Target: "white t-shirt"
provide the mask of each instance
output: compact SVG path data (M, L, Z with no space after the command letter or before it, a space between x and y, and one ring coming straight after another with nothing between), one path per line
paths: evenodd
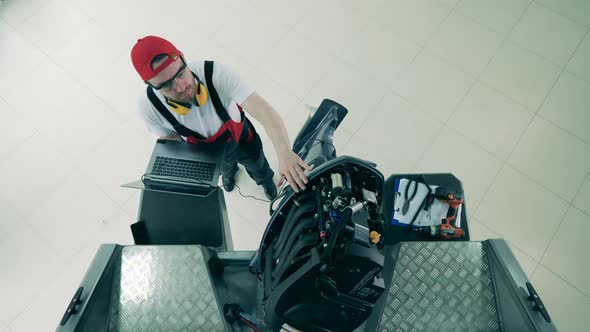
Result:
M239 75L218 62L214 62L214 66L212 78L214 86L223 104L232 120L240 122L240 114L236 104L240 104L255 91L252 88L240 80ZM190 111L187 115L180 115L172 111L171 107L166 104L164 96L158 91L154 90L155 94L170 111L180 124L200 134L205 137L209 137L216 133L222 125L222 121L217 114L211 99L210 95L205 105L198 107L193 103ZM140 115L144 122L149 132L161 137L170 136L174 131L173 126L159 113L148 98L146 92L140 97L139 108ZM204 84L205 82L204 61L188 63L188 67L195 73Z

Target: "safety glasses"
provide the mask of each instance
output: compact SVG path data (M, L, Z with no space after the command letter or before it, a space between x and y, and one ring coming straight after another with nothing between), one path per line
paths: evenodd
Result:
M155 86L146 81L146 83L150 86L155 90L160 90L162 89L167 90L172 88L177 78L181 77L184 73L186 68L187 68L187 65L182 57L181 56L182 65L181 67L174 76L168 80L164 82L158 86Z

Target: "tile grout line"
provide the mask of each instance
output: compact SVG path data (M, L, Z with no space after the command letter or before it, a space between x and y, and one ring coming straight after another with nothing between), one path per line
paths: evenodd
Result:
M490 65L497 55L499 50L503 47L510 38L510 36L516 27L520 22L524 16L531 6L534 0L530 0L528 5L523 11L517 19L512 26L505 34L504 38L500 42L498 46L494 51L493 55L490 58L477 77L476 76L476 81L480 81L481 78L486 70ZM484 26L482 23L476 22L477 23ZM503 32L495 31L501 34ZM499 92L501 91L496 90ZM504 95L504 93L501 94Z
M573 19L564 13L562 13L550 6L538 1L539 0L532 0L538 3L537 4L546 9L566 19L571 22L584 27L585 28L590 29L590 26L585 23L581 23Z
M96 97L107 109L111 110L114 114L123 117L121 118L125 118L128 116L125 116L118 111L105 100L101 96L97 95L95 91L87 85L75 75L65 68L60 64L56 62L54 58L36 45L32 44L34 46L43 54L47 57L47 59L57 67L63 71L67 76L67 77L71 79L77 83L84 89L89 92L92 96ZM110 61L115 63L116 57ZM42 64L40 64L35 67L38 67Z
M510 36L516 27L533 4L534 0L531 0L526 8L522 12L518 18L510 29L506 34L495 51L494 55L490 58L488 62L484 68L481 72L476 81L480 81L481 77L482 77L484 72L488 69L490 65L497 55L499 50L503 47L510 38ZM505 162L509 158L512 153L512 150L504 160ZM521 139L522 135L516 143L513 149L517 146ZM523 132L524 134L532 122L532 120ZM500 92L503 97L505 94L494 88L495 91ZM493 183L492 181L492 186L495 181L495 178ZM528 107L524 108L528 110ZM512 100L509 96L508 98Z
M529 53L531 53L554 66L558 67L561 69L566 69L567 66L571 60L572 57L575 53L577 49L577 46L574 50L570 56L570 57L566 63L562 65L549 58L544 55L540 54L536 51L514 40L510 39L509 38L509 42L510 42L521 48ZM581 44L582 40L583 42L586 35L586 31L580 41Z
M42 1L43 4L40 8L36 8L36 10L31 11L28 16L25 17L27 18L22 19L17 22L16 21L13 26L10 22L3 18L0 18L1 21L16 31L16 27L26 22L39 13L39 11L50 5L51 4L46 1ZM0 0L0 5L2 1L3 0Z
M561 65L529 48L514 41L510 40L509 36L520 20L520 17L515 25L507 32L506 38L512 43L522 48L523 50L533 54L539 57L543 60L548 62L558 67L563 68L568 72L582 80L590 84L590 80L568 70L567 67L571 61L572 57L563 65ZM457 14L478 24L490 29L495 32L499 34L505 33L483 23L478 21L474 18L463 13L459 10ZM586 30L581 40L582 43L587 36L589 31L590 31L590 27L582 25ZM579 46L572 52L572 55L576 55L575 54ZM519 103L521 102L516 101L519 104L526 107L526 105ZM554 11L557 15L563 16L563 15ZM499 92L496 88L490 87L498 91ZM503 40L501 44L505 43ZM512 99L509 95L508 98ZM575 23L579 25L576 21ZM527 8L525 11L529 9Z
M468 19L493 31L499 34L509 34L514 26L509 29L508 31L504 31L494 26L493 25L483 21L476 17L472 16L463 10L458 8L456 14ZM520 19L520 15L516 20L515 25ZM462 4L468 0L460 0ZM528 5L524 10L525 12L528 8ZM532 1L534 0L530 0L528 1Z
M577 291L583 296L589 299L590 299L590 295L585 292L581 290L563 277L552 270L548 267L541 263L539 263L535 269L534 273L530 275L532 276L535 272L536 273L539 266L541 266L548 270L548 271L554 275L559 279L573 288Z
M500 162L501 162L501 166L494 176L490 184L486 189L484 193L477 204L473 208L473 214L474 214L485 197L485 196L495 181L496 177L497 177L504 167L505 161L497 156L493 153L485 148L481 146L470 138L466 136L461 132L459 132L455 129L447 125L443 124L443 126L452 131L459 136L461 136L467 143L471 144L487 153ZM423 155L421 155L419 161L425 155L426 149ZM434 143L428 147L430 148ZM417 161L416 168L418 163Z
M404 37L403 40L409 41L415 44L419 47L419 51L415 54L411 60L406 66L405 68L401 70L398 74L402 74L407 72L409 67L413 64L418 57L426 51L428 53L426 46L433 37L438 29L451 15L455 10L459 3L458 1L454 6L449 6L451 8L447 14L430 34L425 38L423 42L419 42L414 39L412 40L408 40ZM389 87L389 89L399 96L405 101L412 105L414 105L393 87ZM396 36L402 34L396 31L395 31ZM418 105L415 105L420 109L422 108ZM437 55L437 58L443 58ZM430 114L427 114L431 117L434 117ZM426 113L425 111L421 111L422 113ZM440 123L439 119L435 119ZM444 63L448 64L445 60Z
M487 63L477 77L475 81L470 88L469 91L478 83L486 70L490 65L497 55L499 50L504 46L510 35L515 28L522 19L531 6L534 1L531 0L528 5L523 11L510 30L506 34L490 58ZM478 203L476 207L474 208L473 213L475 215L479 209L482 203L485 199L500 174L506 166L506 161L510 155L510 153L507 158L503 159L503 164L499 171L495 175L490 184L485 191ZM451 115L447 120L447 121L451 119L453 115L457 112L458 108L463 102L468 94L466 94L463 98L457 105L454 111ZM520 138L515 145L515 148L520 140ZM506 94L502 93L500 94L503 96ZM480 146L478 143L476 146ZM525 129L523 132L527 130Z
M478 203L474 208L472 214L477 218L476 214L491 189L495 183L495 182L500 174L505 168L507 163L503 162L501 168L500 166L500 170L496 173L487 189L484 192Z
M469 137L462 132L458 130L453 127L450 127L447 123L446 127L453 132L458 135L463 139L470 144L471 144L480 149L486 153L490 155L499 161L503 163L505 162L505 160L491 151L486 148L486 147L482 146L476 141L470 137Z
M47 193L47 197L48 197L57 191L65 181L67 179L71 176L71 172L67 172L64 176L53 178L58 180L55 185L51 187ZM61 157L66 161L65 165L70 165L73 169L70 171L76 170L75 164L73 164L68 155L64 155L60 150L56 149L55 148L54 152ZM19 147L21 147L29 141L33 140L34 137L38 135L43 135L35 128L35 132L25 139L25 143L23 141ZM23 215L27 219L31 217L32 212L27 214ZM43 200L38 202L39 204L44 202L47 200ZM14 150L9 154L15 154L16 152ZM6 159L2 162L4 162L11 159ZM18 211L19 213L22 211Z
M565 203L569 204L571 203L569 200L554 192L543 184L530 177L529 175L515 167L509 163L508 162L504 162L505 164L513 169L523 176L528 180L537 185L541 187L550 193L554 195L565 202Z
M372 108L368 110L368 114L367 115L362 121L359 125L356 130L352 131L347 130L351 135L351 139L356 135L369 119L369 118L372 114L372 113L376 112L378 108L385 99L389 91L385 90L383 94L377 103Z
M431 118L433 120L445 124L444 122L423 110L421 106L415 104L400 94L392 88L390 88L389 92L394 94L405 102L407 103L422 114ZM488 88L493 90L510 101L520 106L527 112L531 114L535 113L526 106L506 95L501 91L481 81L476 81L476 83L483 85ZM453 130L462 136L470 140L473 144L487 152L491 154L499 160L506 161L507 158L503 158L497 155L493 152L482 146L477 142L469 138L463 133L458 131L451 127L447 127ZM457 107L461 105L462 100L457 106ZM590 143L583 142L589 145ZM443 57L440 59L444 61ZM574 134L567 132L574 136ZM564 129L564 131L568 131Z
M478 83L492 89L499 94L520 106L530 113L536 114L536 112L531 110L529 107L514 99L496 88L491 86L480 80L481 77L492 61L495 57L495 55L488 60L488 62L476 78L474 83L468 90L465 96L458 102L450 116L447 119L443 124L448 124L448 122L458 110L458 108L462 103L473 87ZM509 37L512 32L526 13L533 2L532 0L526 9L521 14L510 30L506 34L506 35L497 48L496 52L504 46L506 42L511 42ZM473 77L472 74L466 71L461 68L449 63L447 59L439 55L435 54L441 61L467 75ZM391 88L392 91L400 96L404 100L410 104L416 106L419 111L431 117L434 117L432 115L424 111L420 106L413 104L413 103L397 93L397 91ZM425 51L429 52L424 45L408 65L411 65L418 56ZM541 57L547 61L546 59L534 52L526 48L523 48L524 51ZM566 132L579 139L584 143L590 146L590 144L586 142L574 134L566 130ZM513 151L512 150L506 158L498 158L504 161L508 160ZM522 137L522 134L521 136L514 146L515 149ZM533 121L531 120L523 132L523 134ZM488 150L476 143L477 146L489 152ZM570 57L570 60L577 50L577 47ZM466 16L466 18L473 20L472 18ZM463 14L458 12L459 16Z
M587 32L590 27L586 26L585 24L581 24L575 21L561 13L558 12L552 8L547 6L546 5L535 0L532 0L527 8L524 13L526 13L532 5L534 3L559 16L567 20L576 25L583 27L586 31L582 37L581 41L583 41L586 36ZM571 60L571 55L567 62L563 65L558 64L553 60L543 55L538 53L534 50L513 40L509 41L521 47L525 50L538 56L544 60L552 64L561 68L565 68ZM514 27L508 32L508 36L510 35L518 23L522 18L523 14L518 20ZM572 53L572 55L576 53L577 46Z
M244 215L235 209L233 208L230 209L241 218L241 219L250 224L250 226L254 227L256 231L259 231L261 235L261 237L266 229L264 228L266 227L259 227L258 223L255 221L247 217L244 217ZM231 229L231 224L230 227ZM233 236L232 239L233 241Z
M540 264L541 265L544 258L548 250L551 245L564 221L572 207L572 204L570 203L566 211L562 217L553 234L547 245L544 250L538 263L533 272L533 275L536 271Z
M479 73L477 77L471 73L450 63L445 57L432 52L434 54L441 60L446 64L460 71L471 78L475 78L474 82L471 85L467 90L465 94L458 100L456 104L452 107L451 112L444 121L442 121L444 125L447 125L449 121L453 116L457 112L458 108L469 94L474 86L476 85L483 71ZM454 5L447 16L445 18L439 25L437 28L440 28L449 18L454 13L460 16L464 16L456 9L462 1L457 1ZM430 53L427 47L428 44L432 39L438 30L435 30L429 37L420 53L422 53L425 51ZM492 56L484 68L485 71L491 60ZM476 22L473 19L469 18L468 19L477 24L481 25L480 23ZM499 49L497 47L496 51Z
M512 242L505 239L502 235L498 233L493 229L489 226L481 221L476 217L474 217L473 216L480 225L481 226L487 229L487 230L501 238L512 246L518 249L519 250L526 256L535 262L535 267L539 262L537 259L532 256L525 250L519 246ZM532 274L533 270L532 272L531 270L531 276Z
M418 165L422 160L426 154L426 153L436 142L439 136L444 132L445 128L448 128L445 124L439 121L438 122L442 124L441 128L438 131L434 137L435 137L425 148L420 154L416 160L412 165L411 168L413 172L417 169Z
M28 303L21 312L14 316L14 318L9 322L7 326L10 327L25 313L30 310L35 303L39 299L48 292L48 288L44 288L32 297L28 302ZM74 264L68 261L66 263L66 267L58 271L54 275L54 282L60 278L66 274L68 268L72 267ZM80 253L89 248L85 246L77 252L70 257L63 260L65 261L68 259L75 259L79 257ZM64 295L64 302L67 301L69 295ZM57 250L55 250L57 255L62 258L61 254L57 253ZM75 291L75 286L72 286L71 291ZM41 234L33 229L39 236ZM50 245L49 245L52 249L54 248Z
M301 103L305 103L305 99L311 92L316 85L320 82L329 74L329 70L325 70L323 74L318 78L308 90L306 90L304 96L300 97L295 93L286 88L281 84L276 84L280 87L301 101ZM300 23L298 22L287 28L285 34L275 42L273 46L278 45L282 40L283 42L285 36L292 32L295 34L299 34L303 36L312 37L312 36L306 33L296 31L296 26ZM261 69L261 68L258 64L252 68L256 69L261 70L261 72L270 78L273 82L277 83L267 71ZM326 54L331 58L340 61L342 60L330 51ZM315 41L319 41L314 37L313 37ZM323 40L318 40L321 42Z
M516 167L512 165L509 161L511 157L514 153L521 142L526 133L530 128L532 124L537 117L544 118L538 113L542 107L546 102L557 83L560 79L564 71L566 66L564 66L548 91L546 95L538 107L525 130L522 133L511 151L505 161L505 163L509 165L520 173L524 175L529 179L541 186L550 192L554 194L563 199L565 199L562 196L555 193L544 185L531 178L530 176L521 171ZM569 63L580 46L583 40L582 38L578 44L576 48L572 53L568 62ZM571 205L572 201L566 199L564 200ZM577 139L581 140L578 136L573 135ZM583 143L587 143L586 142L582 140ZM571 135L567 130L566 132ZM554 235L557 231L557 228Z
M366 14L365 12L364 19L364 23L362 28L362 32L370 32L371 27L377 26L383 30L387 27L381 22L372 22L373 19L376 19L377 14ZM331 49L330 53L343 63L361 71L362 73L362 68L356 68L360 66L356 64L349 62L348 59L342 58L340 54L344 52L338 52L337 54L333 54ZM350 12L353 8L348 7L344 5L339 8ZM383 3L379 4L384 7ZM394 34L397 35L396 31L394 31Z
M562 131L568 134L581 143L585 145L590 148L590 141L587 141L584 139L571 132L567 129L562 127L561 125L556 123L552 120L547 118L540 114L537 114L538 117L541 118L557 128Z
M566 217L572 207L576 209L589 216L590 216L583 211L580 210L571 204L569 204L568 209L561 219L559 224L556 229L556 231L553 235L547 246L543 252L540 259L538 260L531 256L524 250L514 243L508 242L512 245L521 251L535 262L535 266L531 272L531 277L535 274L539 266L543 266L562 280L587 297L590 298L590 294L587 294L583 291L578 288L570 282L563 277L564 276L559 275L548 267L541 263L547 252L549 248L559 229L565 220ZM502 236L497 233L486 224L475 216L473 217L480 222L480 224L490 231L499 236Z
M329 55L330 56L348 68L350 68L354 71L357 72L370 80L374 75L364 73L356 64L351 64L346 60L340 57L336 54L333 54L330 50ZM385 98L390 91L390 88L385 88L383 94L377 103L372 108L368 110L368 114L362 121L356 130L347 132L352 133L351 138L356 135L356 134L368 120L371 113L375 112L377 108ZM321 78L317 80L314 84L301 100L305 104L305 100L311 93L318 84L327 77L330 71L326 71Z
M565 65L562 68L559 74L557 79L554 83L546 97L541 104L541 105L537 110L537 114L540 109L545 103L547 98L553 89L556 83L560 79L567 67L571 62L577 52L588 34L590 30L590 29L586 29L586 31L584 35L578 43L569 58Z
M579 289L575 286L552 270L548 267L541 263L546 254L551 244L556 236L559 229L563 223L569 212L573 208L590 218L590 214L583 210L576 207L573 202L581 190L585 182L590 176L590 169L586 175L584 179L578 189L574 195L574 199L569 204L568 209L564 215L550 241L543 253L533 272L533 275L537 270L540 264L541 265L550 271L564 281L590 299L590 294L587 294Z
M449 5L450 9L448 13L447 14L435 28L424 41L424 48L426 48L426 45L431 41L433 37L439 29L449 18L456 10L457 6L458 8L459 1L458 1L453 5Z
M586 28L586 32L585 33L582 37L578 44L570 56L568 60L564 66L562 72L561 71L560 76L562 75L564 71L567 71L573 75L577 77L579 76L567 70L568 65L569 66L573 59L576 54L580 48L582 44L586 39L590 33L590 28ZM582 78L582 80L590 84L586 79Z
M535 112L534 114L529 121L528 125L525 128L520 135L514 146L508 155L505 160L505 163L508 163L509 160L522 140L524 136L531 126L537 116L537 115Z
M419 56L426 52L429 52L426 46L435 34L437 30L435 28L426 38L424 42L421 43L415 40L416 39L411 40L401 37L404 40L411 42L419 47L418 51L408 63L404 69L400 70L398 74L405 74L408 70L410 66L414 63ZM393 87L389 87L389 90L399 96L410 105L417 106L416 108L422 113L427 115L432 118L435 117L431 114L427 113L420 105L416 105L409 100ZM456 3L449 12L438 25L436 28L440 27L450 16L455 10L458 4ZM437 59L442 60L446 64L451 66L465 73L462 69L450 64L443 58L437 55L436 54ZM395 34L401 36L401 33L395 31ZM434 118L439 122L441 122L438 118Z
M590 147L590 142L586 142L586 141L575 134L566 129L561 127L557 124L550 120L536 113L527 106L515 100L511 97L505 94L501 91L483 81L479 81L478 83L490 89L499 94L503 97L523 108L527 112L540 117L554 125L565 132L573 136L582 142ZM575 76L574 74L566 70L569 73ZM584 80L577 76L576 76L579 79ZM590 82L586 83L590 84ZM508 158L504 159L507 160Z
M260 69L258 64L254 64L248 59L239 54L232 48L228 48L225 44L215 41L215 35L221 31L225 26L221 25L212 31L208 37L208 41L213 41L219 44L223 48L229 50L232 54L236 56L250 66L255 70ZM285 28L284 33L272 43L268 50L274 49L274 47L282 41L286 35L293 31L297 23L290 26L283 24L280 25ZM250 2L250 5L256 8L260 8L260 6L254 3Z
M565 71L573 76L574 76L578 79L588 84L590 84L590 80L584 77L577 73L573 72L566 68L566 70Z
M590 169L589 169L586 175L583 180L582 180L580 185L574 195L572 200L571 205L583 213L589 216L590 216L590 213L588 213L585 211L579 208L575 205L575 201L582 189L584 185L590 178Z
M443 56L437 55L441 60L451 67L459 69L462 73L474 78L475 78L474 82L471 85L466 92L458 101L454 106L451 111L449 115L443 123L446 125L457 111L460 105L462 104L473 88L479 82L482 75L485 70L489 65L497 52L501 47L504 41L501 41L491 57L490 58L487 63L479 73L477 76L473 75L469 72L452 64L447 60ZM475 21L467 16L468 19L477 24L484 26L480 23ZM464 16L458 10L456 15ZM459 2L458 1L453 10L454 13L456 7L457 7Z
M75 256L74 254L70 257L64 257L50 241L42 234L38 231L36 227L29 222L29 217L23 217L25 223L31 230L34 233L43 241L45 248L49 248L54 256L59 260L65 262ZM45 288L39 292L38 292L31 297L28 302L20 312L14 316L7 326L11 327L13 323L18 320L18 318L31 308L35 301L40 298L47 289ZM53 273L53 279L54 281L66 273L65 269L59 270Z

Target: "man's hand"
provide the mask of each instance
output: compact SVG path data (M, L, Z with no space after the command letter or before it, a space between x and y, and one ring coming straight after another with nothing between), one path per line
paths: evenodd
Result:
M290 150L286 150L278 156L280 179L278 185L279 187L284 183L285 179L288 181L295 192L299 192L300 190L304 190L308 180L304 172L311 170L311 167L304 162L297 154Z
M247 109L245 110L263 125L276 151L279 164L279 170L280 178L278 186L282 185L286 178L295 192L305 189L305 185L308 181L307 176L303 173L311 169L300 157L291 150L289 139L285 125L281 117L272 107L268 102L254 91L242 104Z

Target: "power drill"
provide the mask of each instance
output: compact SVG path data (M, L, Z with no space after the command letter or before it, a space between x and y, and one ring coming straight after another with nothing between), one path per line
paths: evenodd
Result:
M445 239L461 238L465 235L463 229L454 227L454 222L456 219L459 207L464 201L462 193L458 190L453 188L437 187L434 193L434 198L447 202L449 205L449 209L445 218L440 225L419 227L419 231L424 234L431 237L439 237Z

